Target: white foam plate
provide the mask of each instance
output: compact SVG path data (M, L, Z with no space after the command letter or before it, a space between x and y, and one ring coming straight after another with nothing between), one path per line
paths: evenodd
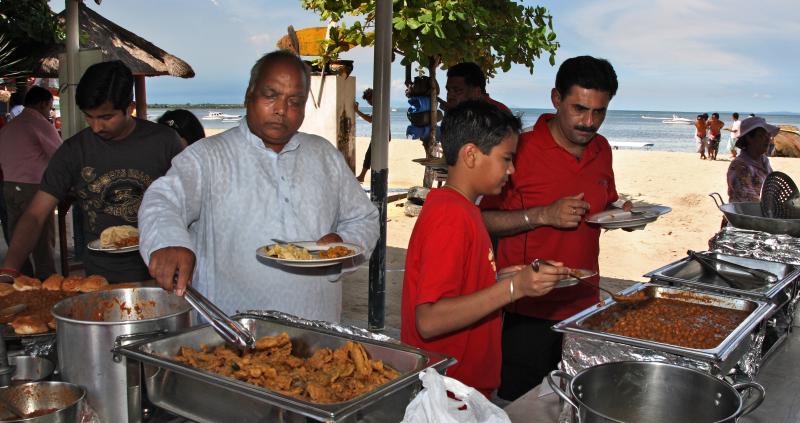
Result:
M344 242L337 242L324 245L317 245L315 241L301 241L299 242L292 242L293 245L307 249L313 256L320 251L326 250L331 247L336 246L343 246L353 251L353 253L345 256L327 259L322 259L318 258L309 260L304 260L284 259L267 255L266 251L276 244L271 244L257 248L257 255L267 260L287 266L296 267L325 267L335 265L360 255L364 252L361 247L357 245Z

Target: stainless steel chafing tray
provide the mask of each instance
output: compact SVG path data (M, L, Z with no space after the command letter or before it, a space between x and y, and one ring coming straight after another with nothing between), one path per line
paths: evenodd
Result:
M690 287L701 290L771 301L780 307L792 298L795 288L795 282L800 274L800 266L758 259L734 256L719 253L709 252L708 256L714 259L726 261L752 269L764 270L775 274L778 279L772 283L756 277L732 266L716 263L714 268L732 282L727 281L715 273L705 268L689 256L643 275L651 278L655 283L664 282L674 285Z
M554 330L568 334L606 341L623 349L630 347L667 353L708 364L710 372L714 374L723 374L734 367L739 358L747 352L754 329L760 325L765 317L775 309L776 305L768 302L752 299L728 296L683 288L662 286L651 284L637 284L621 292L626 295L642 291L648 298L668 297L675 300L709 305L738 310L748 311L749 315L714 349L696 349L602 332L589 328L586 323L587 319L617 304L611 298L597 306L593 306L553 326ZM680 294L680 298L673 298L674 294Z
M419 389L418 373L431 366L440 372L456 361L452 358L400 344L371 340L288 322L268 317L238 316L233 319L240 322L258 338L287 332L292 341L294 355L309 356L319 348L338 348L349 340L361 342L371 358L381 360L401 373L400 377L368 393L346 402L331 404L317 404L282 395L264 388L187 366L174 360L182 345L198 349L202 343L211 346L221 345L223 341L209 325L195 327L186 331L121 347L118 352L143 363L148 397L155 405L192 420L200 422L262 422L269 421L292 422L306 422L310 419L328 422L370 422L401 421L407 405Z

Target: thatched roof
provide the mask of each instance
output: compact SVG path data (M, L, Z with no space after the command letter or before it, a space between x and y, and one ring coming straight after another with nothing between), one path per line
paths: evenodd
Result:
M148 41L110 21L86 6L81 1L79 9L79 21L81 37L83 41L83 34L88 34L87 42L81 42L81 48L100 48L104 61L121 60L130 68L134 75L154 76L159 75L170 75L185 78L193 78L195 74L191 66L179 58L168 53ZM57 77L59 64L58 55L65 52L65 45L56 45L38 52L31 52L30 59L30 67L35 77ZM65 10L57 16L62 22L65 18Z

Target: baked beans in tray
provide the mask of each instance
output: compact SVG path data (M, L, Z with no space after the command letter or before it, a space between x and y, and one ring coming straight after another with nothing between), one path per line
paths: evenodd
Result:
M648 284L639 284L623 291L627 294L642 291L648 299L634 303L616 303L610 300L588 309L554 326L557 331L578 333L607 340L656 350L703 358L725 359L776 306L767 302L689 290L689 289Z

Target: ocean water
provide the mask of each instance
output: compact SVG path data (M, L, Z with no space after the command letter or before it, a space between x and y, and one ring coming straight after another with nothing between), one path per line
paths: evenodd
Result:
M671 111L634 111L610 110L599 132L610 141L654 143L652 150L663 151L694 152L694 126L690 124L664 124L658 119L645 119L641 116L668 118L675 116L692 119L703 112ZM406 129L409 124L405 108L393 108L390 117L392 139L406 139ZM553 112L547 109L520 108L511 110L522 118L524 128L533 125L540 114ZM783 124L800 126L800 114L758 114L772 124ZM189 109L200 119L211 111L220 111L227 114L245 115L245 109ZM357 117L356 136L367 137L371 136L371 125ZM233 127L237 123L223 122L216 120L201 120L205 128L218 128L225 129ZM150 109L147 114L152 121L167 110L163 109ZM731 112L719 112L723 121L729 126L731 119ZM723 131L723 142L727 141L728 133ZM371 114L370 108L366 107L361 110ZM747 117L747 112L740 112L741 117Z

